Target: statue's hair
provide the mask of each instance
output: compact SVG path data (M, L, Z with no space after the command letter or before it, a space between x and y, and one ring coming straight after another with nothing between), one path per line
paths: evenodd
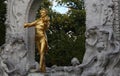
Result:
M40 12L45 11L47 13L49 12L44 8L43 7L40 11Z

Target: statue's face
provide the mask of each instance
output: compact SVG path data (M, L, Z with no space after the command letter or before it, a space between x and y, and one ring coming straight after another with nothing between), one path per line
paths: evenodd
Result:
M108 40L109 34L109 33L100 32L99 35L100 35L99 40L101 42L106 42Z
M45 17L46 15L46 11L40 11L40 13L41 17Z

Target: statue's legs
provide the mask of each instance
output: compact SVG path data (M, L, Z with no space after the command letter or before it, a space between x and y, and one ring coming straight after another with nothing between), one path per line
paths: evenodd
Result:
M36 43L39 54L40 54L41 45L40 44L39 40L37 40Z
M42 72L46 72L45 57L45 53L46 47L46 41L44 39L40 41L39 45L38 49L39 47L40 59L40 71Z

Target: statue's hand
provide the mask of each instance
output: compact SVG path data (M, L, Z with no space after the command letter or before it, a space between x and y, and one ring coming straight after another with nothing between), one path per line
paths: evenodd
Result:
M25 29L28 25L26 22L24 25L24 27Z

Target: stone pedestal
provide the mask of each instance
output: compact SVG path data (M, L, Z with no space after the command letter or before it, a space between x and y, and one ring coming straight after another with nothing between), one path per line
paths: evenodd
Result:
M29 73L28 76L46 76L44 74L38 73Z
M28 76L81 76L73 73L61 72L56 72L54 73L44 73L46 74L38 73L29 73Z

